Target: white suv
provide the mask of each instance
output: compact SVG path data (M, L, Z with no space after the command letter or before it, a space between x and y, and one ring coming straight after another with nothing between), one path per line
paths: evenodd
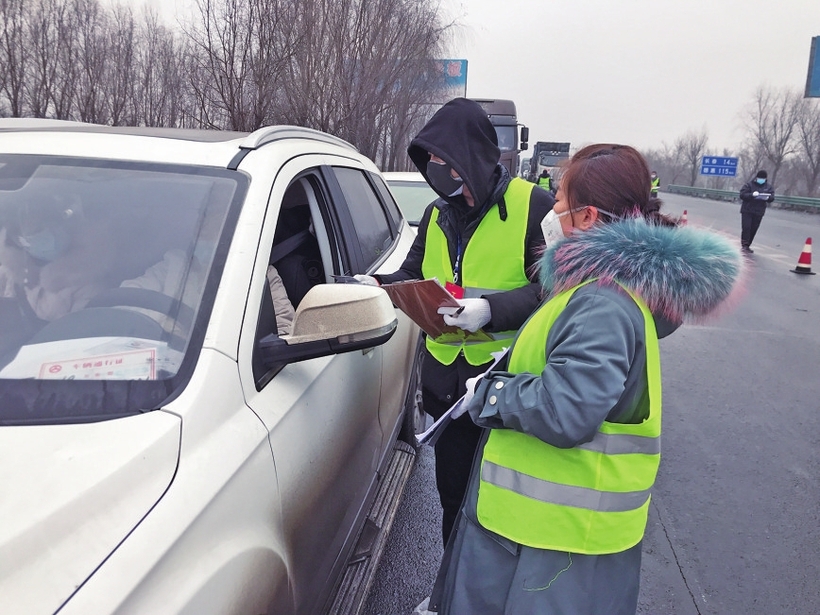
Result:
M184 613L338 613L354 610L364 599L349 571L373 562L413 459L413 449L397 440L400 430L411 441L417 373L417 327L395 310L382 289L340 282L353 274L397 270L414 238L375 166L347 143L324 133L283 125L250 133L107 127L43 120L0 120L0 501L0 593L3 612L35 614Z

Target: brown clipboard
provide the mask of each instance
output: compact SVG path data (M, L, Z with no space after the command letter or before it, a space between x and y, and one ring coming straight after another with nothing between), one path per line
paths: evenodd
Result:
M424 280L411 280L381 285L394 304L406 314L429 336L434 340L441 343L454 343L463 342L470 343L492 341L494 337L480 329L475 332L466 331L446 324L437 310L442 307L458 308L459 304L453 296L434 278Z

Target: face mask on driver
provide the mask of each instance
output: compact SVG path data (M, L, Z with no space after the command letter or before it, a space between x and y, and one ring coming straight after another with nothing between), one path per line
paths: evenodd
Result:
M63 229L44 229L36 233L30 235L20 236L18 239L19 243L29 255L36 259L44 261L53 261L63 253L68 246L68 236Z
M445 163L440 163L430 160L427 164L427 175L429 182L437 191L448 196L453 197L462 193L463 189L463 179L452 177L451 172L452 167Z

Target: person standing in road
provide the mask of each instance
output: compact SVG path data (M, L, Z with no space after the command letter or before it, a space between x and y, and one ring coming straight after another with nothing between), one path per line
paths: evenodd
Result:
M642 542L661 449L661 377L658 339L670 334L689 316L704 318L727 300L737 287L745 262L738 247L724 237L707 231L681 226L660 213L660 201L650 197L649 171L642 156L630 146L600 144L587 146L575 154L563 174L554 208L542 223L547 247L540 262L540 278L547 298L519 331L510 350L506 371L493 371L466 384L474 393L467 406L468 415L485 430L476 457L465 502L445 554L428 609L443 615L478 613L485 615L635 615L638 600Z
M513 334L539 304L541 289L533 269L544 246L540 223L555 202L550 194L521 179L512 177L499 161L500 153L495 130L479 103L458 97L440 108L407 147L410 158L439 197L427 207L421 219L415 241L399 271L386 275L354 277L365 283L391 283L407 280L436 278L456 296L463 309L459 316L444 316L445 323L471 332L482 328L493 335L494 341L466 345L438 343L428 337L421 375L422 408L436 420L465 392L465 380L484 371L492 360L491 353L509 345ZM443 511L441 536L446 544L464 495L480 431L466 414L451 422L435 444L436 483Z
M767 204L773 202L775 197L774 188L767 182L767 171L760 169L753 180L749 181L740 188L739 195L742 203L741 208L741 245L744 252L753 253L751 245L758 230L766 210Z
M660 179L656 172L652 171L650 176L651 194L651 198L658 198Z
M552 188L552 180L549 171L545 168L540 175L538 179L537 185L542 188L550 192Z

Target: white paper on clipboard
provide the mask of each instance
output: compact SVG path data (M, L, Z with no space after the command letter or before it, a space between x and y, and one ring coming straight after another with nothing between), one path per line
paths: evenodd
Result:
M416 435L416 439L419 444L427 444L433 447L449 423L460 416L466 411L466 407L474 393L468 391L461 397L437 420L424 432ZM491 354L494 358L494 360L483 373L482 376L493 370L507 354L508 348L506 347Z

